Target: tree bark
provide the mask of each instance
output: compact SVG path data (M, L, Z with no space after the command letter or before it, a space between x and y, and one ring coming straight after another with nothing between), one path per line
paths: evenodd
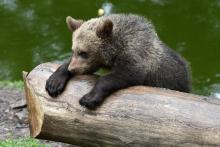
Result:
M50 63L46 63L38 66L29 73L23 73L29 116L30 131L32 137L44 139L64 142L86 147L95 146L132 146L211 146L220 146L220 102L214 99L160 88L155 88L143 86L137 86L124 89L114 93L104 101L100 107L94 111L82 107L78 104L79 99L91 89L96 81L97 77L83 75L77 76L70 80L64 92L55 99L50 97L45 90L45 83L49 76L56 70L59 65Z

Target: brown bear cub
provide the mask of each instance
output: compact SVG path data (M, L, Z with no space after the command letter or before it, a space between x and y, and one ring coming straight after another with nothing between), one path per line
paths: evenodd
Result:
M46 83L46 89L53 98L62 93L69 79L77 74L91 74L101 67L106 67L111 69L109 74L100 77L91 91L80 99L79 103L84 106L90 109L94 109L108 96L117 90L137 85L143 85L166 88L184 92L190 92L191 86L190 78L191 78L187 62L178 54L162 43L158 37L152 24L146 19L140 16L132 15L115 14L113 15L105 16L91 19L87 21L76 20L71 17L67 17L66 21L68 27L73 34L72 41L72 56L70 61L60 66L49 78Z

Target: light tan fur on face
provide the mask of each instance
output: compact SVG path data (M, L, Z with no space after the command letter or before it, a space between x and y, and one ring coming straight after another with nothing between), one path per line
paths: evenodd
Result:
M72 49L73 53L71 61L68 68L69 71L74 72L78 74L82 74L93 71L92 72L97 70L96 68L103 64L103 60L100 53L100 47L101 43L100 38L97 37L95 29L97 25L97 21L95 19L91 19L91 20L84 23L74 32L73 31L72 42ZM88 58L86 59L83 58L79 56L78 52L85 52L88 54Z

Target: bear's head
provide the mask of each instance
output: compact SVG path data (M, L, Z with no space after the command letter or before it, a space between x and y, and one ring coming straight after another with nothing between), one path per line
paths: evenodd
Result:
M105 62L102 54L103 48L105 48L106 41L109 39L112 33L113 29L113 24L111 20L107 19L95 18L85 22L81 20L77 20L72 18L73 17L68 16L66 19L67 26L69 30L73 33L72 40L72 55L70 63L68 69L70 72L78 74L91 73L95 72L100 66L105 64Z

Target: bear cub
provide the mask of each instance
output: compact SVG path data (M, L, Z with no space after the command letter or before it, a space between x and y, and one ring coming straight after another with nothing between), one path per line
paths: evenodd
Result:
M55 97L63 92L68 80L78 74L91 74L101 67L110 68L110 73L104 76L100 77L91 91L80 99L79 104L90 109L94 109L103 102L104 99L112 93L118 90L132 86L139 85L143 85L166 88L183 92L190 92L191 86L191 77L188 64L184 58L183 58L177 53L165 45L158 37L153 26L150 21L143 17L135 15L113 14L114 15L104 16L98 18L94 18L87 21L77 20L69 16L66 19L67 25L72 34L72 56L70 61L60 66L49 78L46 82L46 90L50 96Z

